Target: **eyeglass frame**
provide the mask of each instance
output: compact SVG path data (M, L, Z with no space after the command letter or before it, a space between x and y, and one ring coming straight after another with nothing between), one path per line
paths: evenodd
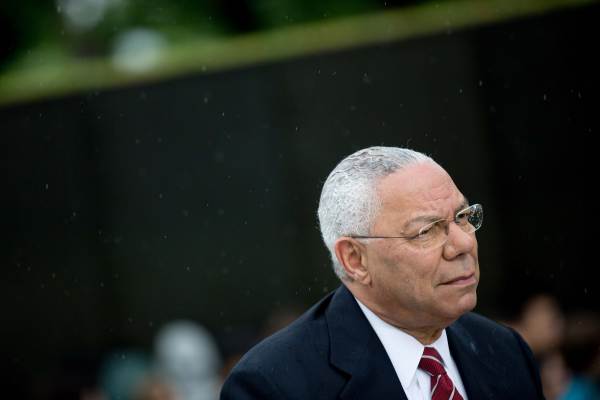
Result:
M473 233L479 229L480 229L483 223L483 208L481 204L477 203L459 210L452 219L448 219L442 218L431 222L421 227L416 235L398 236L374 236L352 235L348 235L347 237L358 239L407 239L405 243L409 243L419 237L422 233L421 231L425 228L432 226L442 221L447 222L445 229L446 233L446 239L437 246L425 247L420 247L423 249L433 249L444 245L447 241L448 233L448 229L450 222L453 222L460 226L457 222L457 218L459 214L463 213L467 210L473 208L481 214L479 226L472 225L474 229L471 231L465 231L461 228L462 231L466 233Z

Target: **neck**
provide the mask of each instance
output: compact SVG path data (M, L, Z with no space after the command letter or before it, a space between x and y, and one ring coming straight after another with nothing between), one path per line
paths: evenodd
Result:
M418 341L425 346L429 345L436 341L440 337L443 330L442 328L433 328L429 329L425 328L419 329L413 329L405 327L400 325L394 321L386 319L382 315L376 314L383 320L413 337Z
M349 288L350 290L357 299L377 316L387 323L401 330L414 338L424 345L429 345L436 341L440 337L445 326L430 324L419 324L409 317L400 315L400 316L387 313L378 305L358 293L356 293Z

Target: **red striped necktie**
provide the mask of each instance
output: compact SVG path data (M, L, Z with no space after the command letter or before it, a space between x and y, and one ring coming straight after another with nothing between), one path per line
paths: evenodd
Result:
M419 363L418 367L430 375L431 385L431 400L463 400L463 398L457 390L449 376L447 374L442 362L442 358L434 347L425 347L424 350L423 355Z

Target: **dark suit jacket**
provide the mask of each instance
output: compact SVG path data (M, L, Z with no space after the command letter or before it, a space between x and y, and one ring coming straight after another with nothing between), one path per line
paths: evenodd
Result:
M247 353L234 368L223 386L220 400L276 399L406 399L403 389L383 346L352 295L346 287L342 286L323 299L288 327L261 342ZM520 336L512 330L473 313L467 313L446 329L451 353L457 365L468 396L470 400L489 399L543 399L539 374L530 350Z

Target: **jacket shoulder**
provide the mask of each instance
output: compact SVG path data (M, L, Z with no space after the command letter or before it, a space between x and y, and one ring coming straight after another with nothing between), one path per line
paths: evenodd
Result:
M449 332L449 342L451 335L456 357L462 360L464 365L468 363L474 363L479 366L478 372L482 374L489 372L490 381L497 380L501 382L499 390L516 391L523 388L528 391L527 398L543 398L541 384L538 367L530 348L520 335L514 329L475 313L466 313L448 328Z
M329 295L315 305L290 325L261 341L247 352L233 369L223 386L221 399L265 399L286 398L288 394L294 392L301 398L309 398L314 397L312 393L304 392L318 386L318 382L312 382L318 375L328 375L332 372L329 367L329 345L327 325L325 311L332 295Z

